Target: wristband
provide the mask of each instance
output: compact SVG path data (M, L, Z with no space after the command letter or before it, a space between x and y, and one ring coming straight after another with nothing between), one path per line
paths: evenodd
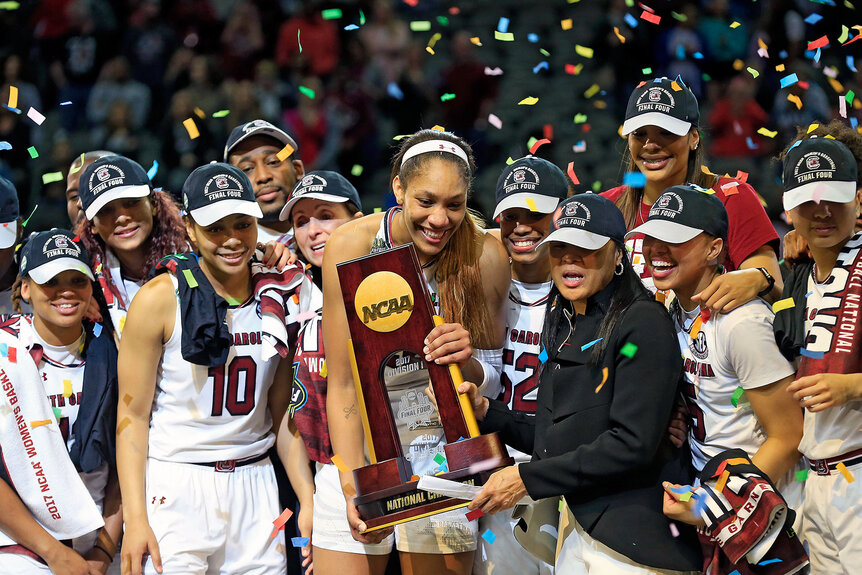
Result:
M775 284L775 279L768 271L765 267L758 267L757 270L761 272L768 282L768 286L763 290L756 295L761 298L766 297L772 290Z

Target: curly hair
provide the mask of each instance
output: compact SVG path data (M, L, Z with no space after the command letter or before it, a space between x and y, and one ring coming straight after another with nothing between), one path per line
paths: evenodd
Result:
M160 189L153 189L148 197L153 208L153 227L148 240L149 244L147 256L145 262L145 281L155 266L164 256L176 253L185 253L189 251L189 247L186 229L181 217L179 208L167 192ZM101 237L94 233L90 221L82 217L75 230L89 254L92 269L96 274L99 267L105 260L105 245ZM110 280L110 271L106 266L102 266L101 272L106 279ZM112 285L110 281L106 285Z
M862 188L862 135L840 120L832 120L828 125L818 124L812 129L807 126L797 126L797 134L793 141L781 152L778 158L782 163L788 151L799 141L813 137L825 137L830 136L845 145L852 153L857 163L857 188Z

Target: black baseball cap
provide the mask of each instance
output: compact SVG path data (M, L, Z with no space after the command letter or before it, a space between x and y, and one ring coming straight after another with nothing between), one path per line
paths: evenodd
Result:
M118 155L112 155L100 158L85 168L80 179L79 195L86 218L91 221L106 204L117 199L146 197L151 193L150 181L145 170L136 162L126 157Z
M519 207L546 214L552 213L561 201L567 197L568 187L565 176L561 169L554 164L544 159L529 155L515 161L504 169L497 181L495 194L497 203L493 216L495 220L504 210Z
M297 141L284 131L267 121L261 119L257 119L235 127L231 132L224 149L224 162L229 162L229 156L232 150L241 142L250 137L259 135L268 136L283 144L281 146L290 145L294 151L298 150Z
M5 249L14 245L17 239L18 235L19 203L16 189L14 185L10 180L0 177L0 249Z
M584 193L567 198L556 208L550 227L549 234L539 245L555 241L563 242L586 249L595 250L605 246L610 239L619 245L623 244L626 231L625 221L621 212L613 202L602 196L591 193Z
M660 127L679 136L687 134L693 126L697 126L699 122L699 111L697 99L689 88L679 79L673 81L665 77L643 82L635 88L629 99L622 131L624 136L642 127L652 125Z
M691 184L669 187L659 196L651 208L646 222L627 233L626 238L639 233L673 244L679 244L687 242L703 232L726 241L729 227L727 211L719 198Z
M243 214L258 218L264 217L256 201L251 184L247 176L237 167L224 163L213 162L195 169L186 180L183 186L183 206L199 226L208 226L225 217L235 214Z
M27 276L41 286L60 273L69 270L79 271L91 280L95 280L90 265L88 253L77 236L68 230L62 229L54 229L33 234L22 249L20 268L19 272L21 277Z
M302 179L296 183L289 195L286 203L280 213L279 220L288 220L294 205L302 199L309 198L338 203L351 202L361 210L361 204L357 190L349 181L340 174L332 171L319 170L306 173Z
M857 162L852 152L842 143L834 139L828 138L811 137L799 141L785 154L783 176L784 189L783 200L784 209L788 211L808 201L818 201L823 200L841 203L852 202L857 192Z

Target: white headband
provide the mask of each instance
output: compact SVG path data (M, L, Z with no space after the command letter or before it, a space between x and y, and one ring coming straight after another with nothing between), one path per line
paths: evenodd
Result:
M451 153L459 157L469 166L469 161L466 152L459 146L449 141L440 139L424 141L416 144L410 147L404 154L401 161L401 167L409 159L424 153L435 152L446 152Z

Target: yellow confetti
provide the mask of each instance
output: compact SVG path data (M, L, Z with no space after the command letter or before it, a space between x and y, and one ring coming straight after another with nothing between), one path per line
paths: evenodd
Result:
M625 36L621 35L621 34L618 27L614 27L613 29L616 36L622 45L626 42Z
M847 482L851 483L855 481L855 479L851 472L847 468L843 462L839 462L836 466L836 469L841 472Z
M767 49L767 44L760 38L758 38L758 44L759 48L764 49L764 50Z
M320 376L326 379L328 375L328 371L325 359L324 359L319 372Z
M561 21L561 26L562 30L568 30L572 29L573 25L573 20L570 18Z
M18 100L18 87L9 85L9 94L8 107L13 108L17 108Z
M445 131L445 127L444 127L440 125L436 125L432 127L432 130L443 131Z
M286 144L277 154L277 158L281 161L285 160L293 154L295 150L290 144Z
M580 45L575 45L575 50L577 54L585 58L593 58L594 49Z
M126 319L126 316L122 316L119 321L119 322L118 330L121 335L124 328Z
M773 138L777 135L778 131L771 131L764 127L762 127L756 132L759 134L769 138Z
M837 80L827 76L827 80L832 88L836 93L841 94L844 92L844 88L842 84Z
M779 64L774 68L779 72L783 72L785 69L785 65L783 64Z
M694 493L690 491L685 493L684 493L680 496L679 501L682 502L688 502L691 498L693 494Z
M198 129L193 119L191 117L183 121L183 125L186 129L189 135L190 139L194 139L198 138L200 134Z
M332 463L335 464L339 471L347 473L351 471L350 470L338 454L334 454L331 459Z
M520 105L535 105L539 100L539 98L535 97L527 97L522 100L517 104Z
M50 420L34 420L30 422L31 429L32 428L34 428L47 425L49 425L53 422Z
M690 337L692 340L696 340L699 334L702 324L702 317L698 316L695 320L689 332Z
M514 41L514 34L509 32L505 33L500 32L495 30L495 39L499 41Z
M532 197L528 197L524 199L528 208L531 212L537 212L539 211L536 205L535 201Z
M130 418L126 417L124 417L119 423L117 429L117 435L120 435L131 423L131 422Z
M76 173L82 169L85 159L85 153L82 153L80 158L76 159L73 166L70 171L70 175Z
M63 381L64 390L62 396L66 398L72 397L71 396L73 392L71 380L65 379Z
M676 81L674 81L676 80L672 81L671 86L674 91L681 91L682 89Z
M706 165L702 165L701 168L702 172L707 175L711 175L714 176L717 174L712 173Z
M435 55L435 52L432 47L428 46L425 47L426 51L432 55Z
M747 71L751 74L753 78L757 78L760 74L757 70L751 67L747 67Z
M483 46L479 37L471 37L470 40L473 44L479 46Z
M722 474L717 482L715 487L715 491L719 492L719 493L723 491L730 474L728 470L725 470Z
M608 367L604 367L602 371L602 375L603 375L601 383L596 388L594 393L598 393L606 382L608 378Z
M729 27L732 29L736 29L737 28L741 25L740 22L736 21L733 21L730 25Z
M598 84L594 84L591 86L585 91L584 96L588 99L590 98L600 91L600 87Z
M786 298L775 302L772 306L773 312L776 313L785 309L789 309L795 307L795 301L791 298Z
M193 111L199 118L203 119L207 118L205 113L202 109L198 107L194 107Z
M809 134L811 133L819 127L819 124L813 123L809 125L809 126L807 129L807 134Z
M802 106L802 102L801 100L797 95L793 94L788 94L787 99L787 100L796 105L797 109L801 110Z

